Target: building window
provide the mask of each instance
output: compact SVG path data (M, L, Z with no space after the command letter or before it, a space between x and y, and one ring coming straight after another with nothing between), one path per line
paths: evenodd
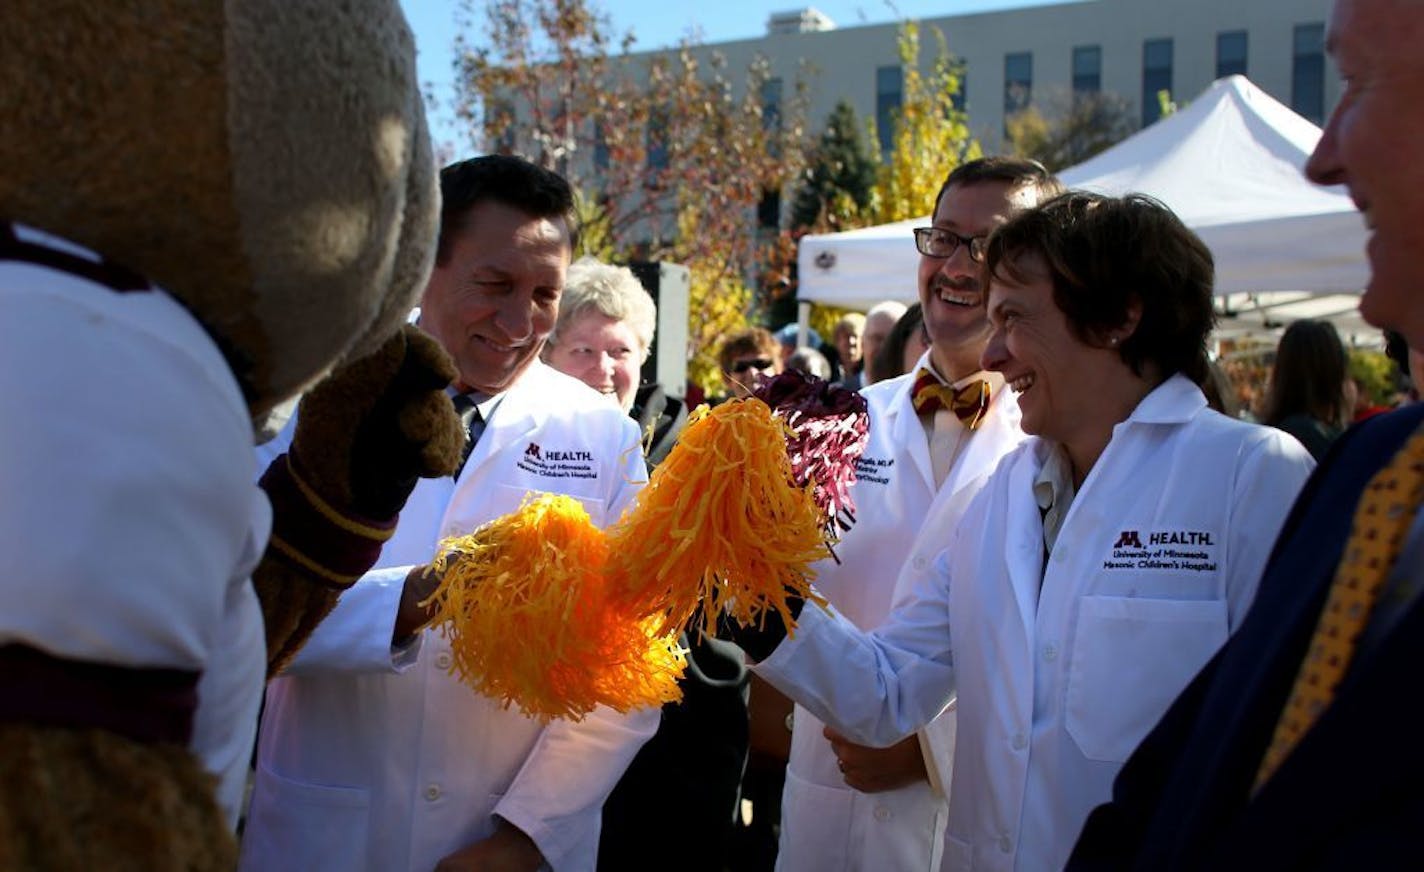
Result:
M1159 93L1165 91L1169 93L1173 90L1173 41L1169 38L1145 40L1143 50L1142 102L1142 123L1144 127L1161 118L1161 105Z
M957 75L958 81L958 88L951 98L952 108L960 112L967 112L967 95L968 87L967 64L962 61L958 61Z
M610 150L608 146L603 125L595 123L593 134L593 164L596 171L601 174L605 173L609 170L611 162Z
M1216 79L1234 75L1248 75L1248 33L1243 30L1218 32L1217 36L1216 59Z
M1101 47L1097 45L1074 47L1072 53L1072 88L1074 96L1099 92L1101 88L1101 64L1102 58Z
M781 130L782 95L783 91L782 80L778 78L770 78L763 82L760 89L760 103L762 114L762 126L765 131L772 132Z
M670 150L669 146L668 113L662 109L656 108L650 111L646 131L646 167L652 170L664 170L668 168Z
M1295 25L1293 44L1291 106L1294 111L1318 125L1324 121L1324 25L1318 23Z
M517 128L517 121L513 103L506 100L491 100L486 116L486 134L491 141L491 149L493 153L506 155L515 153L517 142L516 132Z
M760 229L773 231L779 228L781 212L781 196L778 189L764 189L762 197L758 203L757 212L757 222Z
M893 66L881 66L876 68L876 124L880 147L883 154L889 154L893 147L895 118L902 103L903 71L899 65Z
M1016 112L1026 107L1031 102L1033 75L1033 58L1031 52L1020 52L1005 54L1004 101L1004 114L1006 118Z

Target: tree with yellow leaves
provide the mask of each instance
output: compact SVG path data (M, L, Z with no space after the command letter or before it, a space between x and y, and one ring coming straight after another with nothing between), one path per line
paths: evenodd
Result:
M785 190L804 164L805 89L799 81L784 96L765 59L734 76L719 53L688 43L672 51L635 55L631 33L622 37L615 52L607 18L587 0L465 0L466 22L484 18L480 41L457 38L461 70L457 80L459 115L479 128L488 150L519 153L563 174L582 193L583 251L608 260L666 260L690 267L689 380L709 389L721 386L714 355L723 336L747 325L769 252L778 251L775 228L759 232L758 208L769 193Z
M902 22L898 42L902 73L902 103L893 117L892 149L878 168L866 205L862 208L846 197L834 201L841 212L825 222L843 230L909 219L929 214L942 181L959 164L982 156L981 146L969 131L966 113L955 105L962 83L962 64L950 53L943 32L934 31L938 49L927 73L920 72L920 25L914 21ZM830 336L845 309L814 305L809 324L824 336ZM872 120L869 141L879 141Z
M880 166L865 215L867 225L881 224L927 215L943 180L955 166L982 155L979 143L971 136L965 112L955 105L961 84L961 64L949 51L942 31L934 30L938 48L928 73L920 73L920 25L908 20L901 25L898 42L903 79L901 104L894 118L893 144L887 160Z

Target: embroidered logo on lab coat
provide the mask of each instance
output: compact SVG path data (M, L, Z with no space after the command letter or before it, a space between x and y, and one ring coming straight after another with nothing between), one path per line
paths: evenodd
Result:
M880 458L863 455L857 459L855 468L857 482L861 481L884 485L889 484L889 476L895 461L893 457Z
M1137 530L1128 530L1121 533L1116 544L1113 546L1115 549L1128 548L1142 549L1143 547Z
M566 450L547 448L531 442L516 465L519 469L545 478L562 479L572 478L587 479L596 479L598 476L592 452L584 450Z
M1119 533L1107 559L1103 561L1103 570L1171 570L1197 572L1213 572L1217 570L1217 536L1211 531L1173 528L1147 531L1145 535L1139 530L1124 530Z

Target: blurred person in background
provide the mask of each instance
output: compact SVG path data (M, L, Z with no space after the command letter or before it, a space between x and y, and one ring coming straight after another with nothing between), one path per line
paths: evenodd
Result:
M896 377L912 370L919 359L931 345L925 328L921 304L917 302L905 310L895 324L876 353L874 367L876 382Z
M757 374L769 377L782 371L781 345L769 331L760 327L752 327L734 333L725 340L718 353L718 361L727 393L723 399L738 399L750 396Z
M823 380L829 380L831 376L831 365L825 356L815 349L808 347L802 347L796 349L786 360L785 369L794 369Z
M1263 408L1262 422L1294 436L1318 462L1351 418L1353 403L1347 394L1347 356L1335 328L1327 322L1302 318L1288 327L1280 340Z
M863 358L861 344L861 336L865 330L866 316L853 312L845 315L836 323L833 336L833 343L838 355L841 367L841 377L839 383L853 390L859 389L862 385Z
M1219 361L1209 360L1207 364L1207 373L1200 386L1210 408L1222 413L1232 418L1241 418L1240 411L1235 390Z
M668 395L660 383L640 384L642 367L649 355L656 326L656 307L651 297L630 270L585 256L569 267L557 324L546 342L543 357L550 366L576 378L614 400L637 422L644 441L646 458L650 469L665 459L687 419L687 407L680 398Z
M798 348L807 347L817 351L829 362L833 380L839 380L841 373L840 355L834 345L826 343L815 329L807 327L805 341L801 340L800 325L793 321L775 330L773 334L780 346L783 365Z
M907 305L894 301L885 301L874 306L866 313L864 326L860 338L860 348L862 363L860 386L863 387L890 376L879 373L875 370L876 360L880 349L899 320L907 310Z

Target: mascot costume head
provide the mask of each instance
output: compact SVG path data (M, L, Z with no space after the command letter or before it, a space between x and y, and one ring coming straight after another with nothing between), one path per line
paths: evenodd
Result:
M462 438L443 388L454 372L434 344L403 323L427 279L438 225L437 188L408 29L395 0L8 0L0 6L0 423L0 868L203 869L233 865L232 837L263 683L377 553L416 476L449 472ZM304 399L296 441L257 486L252 422L324 378Z

